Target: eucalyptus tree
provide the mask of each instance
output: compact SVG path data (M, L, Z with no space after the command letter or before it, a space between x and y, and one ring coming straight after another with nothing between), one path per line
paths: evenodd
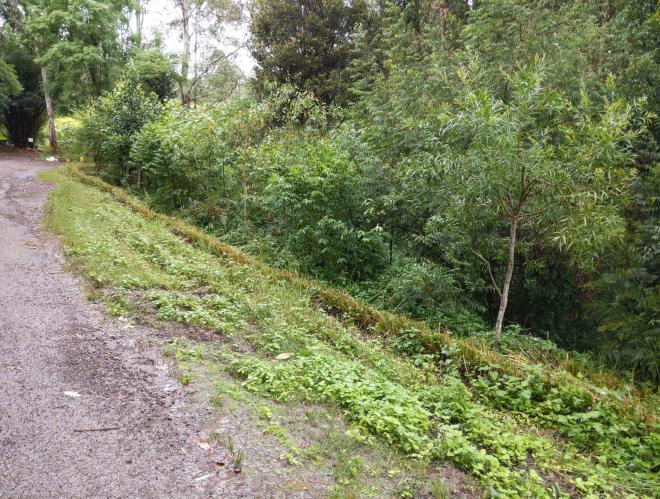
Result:
M228 24L240 22L242 15L242 7L239 2L231 0L173 0L176 11L176 18L171 24L178 29L182 44L180 59L180 72L178 80L182 105L188 106L194 98L195 90L205 77L213 74L222 69L230 59L241 47L228 51L220 46L225 42L230 42L224 31Z
M149 0L136 0L134 7L134 26L133 33L135 44L140 48L143 44L143 33L145 20L148 13Z

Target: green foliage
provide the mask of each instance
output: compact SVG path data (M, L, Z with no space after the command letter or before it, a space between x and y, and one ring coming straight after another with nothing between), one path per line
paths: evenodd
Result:
M247 357L238 358L230 368L240 376L246 378L245 385L248 389L265 392L277 400L286 400L296 397L336 403L348 414L356 426L357 435L375 433L385 438L389 443L401 447L405 452L414 454L425 451L425 435L429 426L428 414L419 401L399 386L376 374L366 376L359 364L343 362L322 356L299 357L275 366Z
M660 251L660 211L657 194L660 190L660 168L657 164L652 166L635 183L635 202L632 209L634 224L628 234L628 244L611 254L611 259L625 263L617 272L605 267L590 286L595 295L589 311L599 323L598 332L602 339L599 348L614 364L622 365L636 372L639 377L652 380L657 383L660 379L660 332L657 318L660 313L660 270L658 266Z
M296 255L303 268L311 272L317 272L330 279L339 275L345 275L351 279L363 278L377 272L384 264L385 250L379 228L360 229L362 214L360 210L359 168L336 141L313 134L308 136L296 132L264 141L255 152L255 164L259 175L264 179L263 186L259 187L260 195L255 201L258 218L268 225L269 230L286 241L286 248Z
M133 4L125 0L78 0L74 2L63 0L30 0L26 2L24 26L24 43L30 47L40 65L48 68L55 77L51 94L61 103L61 107L69 111L77 104L85 102L87 96L100 96L102 92L110 89L118 74L118 64L121 59L121 48L117 28L125 20L123 11Z
M369 4L361 0L345 3L338 0L317 0L313 2L302 2L298 0L260 0L251 4L251 51L259 66L256 75L258 85L270 81L281 83L290 83L303 90L311 91L322 101L328 103L345 101L347 97L347 76L346 69L351 60L352 40L354 31L359 24L368 23L372 14Z
M156 119L162 111L162 106L154 94L148 94L142 86L134 70L129 68L124 78L114 89L95 102L84 118L78 134L78 141L86 156L93 158L102 175L116 182L129 182L136 173L129 160L131 148L139 131L148 123Z
M175 90L175 84L177 80L177 74L174 67L174 63L172 59L158 50L137 50L133 55L131 59L131 64L138 80L147 93L152 92L158 96L159 100L163 101L174 96Z
M546 86L541 72L532 71L508 78L512 97L506 102L498 101L488 94L473 90L463 93L458 82L457 97L449 114L437 117L438 133L446 145L444 161L429 166L434 170L421 172L422 178L444 170L443 183L453 190L463 179L465 189L459 192L439 192L445 202L443 213L430 217L428 233L434 239L443 239L442 228L436 228L438 221L450 230L460 227L460 233L450 239L465 238L472 247L496 247L497 243L481 243L478 235L469 233L471 227L484 236L493 228L497 231L504 219L518 217L529 222L537 244L543 243L539 236L545 234L575 259L589 263L611 240L622 237L624 223L615 210L622 201L616 195L624 190L634 171L625 168L632 160L625 146L635 136L627 130L631 110L622 102L613 102L600 111L585 99L577 109Z
M463 294L464 283L460 274L453 270L426 260L404 257L398 258L375 279L352 285L351 292L366 299L380 308L390 310L412 317L424 317L429 323L438 324L458 334L474 334L479 331L488 329L479 314L484 309Z
M211 115L203 112L194 113L172 102L160 119L146 125L138 134L130 152L130 160L137 170L139 177L139 186L149 191L158 204L169 207L181 208L193 199L198 200L206 200L213 196L214 189L221 184L224 191L228 190L226 173L223 169L225 158L229 153L229 147L222 141L220 129Z
M76 115L72 116L55 117L55 127L57 131L58 148L60 154L65 157L74 159L78 159L80 154L84 152L80 147L77 139L82 122L79 116ZM48 140L48 131L47 126L42 126L40 133L41 140L39 146L41 150L45 150L49 147Z
M607 268L625 278L629 261L639 259L629 251L615 250L631 226L628 194L647 179L645 163L657 160L655 141L643 127L657 128L655 93L650 87L657 73L653 63L658 33L654 2L545 2L515 0L478 3L458 35L454 24L464 13L449 3L439 26L429 13L417 28L390 9L382 18L381 39L362 39L364 52L354 68L354 89L360 100L349 115L362 139L371 145L371 162L384 164L374 171L372 207L397 244L461 275L461 288L487 307L486 319L494 314L505 266L504 255L508 224L496 221L505 211L498 204L498 194L487 195L484 182L488 176L500 186L515 185L516 166L528 159L554 177L538 198L529 206L532 217L521 231L516 257L523 275L513 276L511 318L573 347L618 351L626 349L610 328L605 336L595 333L601 316L585 304L591 303L600 311L610 310L611 295L595 297L586 286ZM647 363L657 356L651 342L644 340L618 364L631 366L636 351ZM534 82L522 75L542 56L543 80ZM498 152L515 151L516 129L524 134L520 144L527 150L505 160ZM611 189L591 189L600 175L610 183ZM528 85L530 102L520 101L521 84ZM550 205L545 203L552 190L564 184L564 195L554 194ZM650 370L636 365L636 372L648 379ZM621 322L615 327L622 339L627 328ZM474 97L460 103L465 89ZM571 198L583 188L592 194ZM549 97L548 105L532 101ZM455 118L449 123L442 122L442 115ZM614 176L599 167L607 163ZM627 122L622 129L615 115ZM393 187L384 189L382 178ZM470 167L470 150L476 152ZM634 167L642 173L636 180ZM611 139L607 148L600 141ZM646 294L652 296L652 282ZM509 108L511 121L504 117ZM487 210L489 200L496 203Z
M9 101L9 99L18 93L22 88L22 87L17 77L15 69L11 65L7 64L4 60L0 59L0 110L3 110Z
M601 391L599 401L568 384L558 386L548 390L544 388L544 378L540 371L540 366L528 366L526 376L501 375L497 370L490 367L481 368L483 375L475 379L472 384L477 394L489 403L507 410L519 412L533 417L544 424L557 429L568 436L573 444L579 448L596 450L600 464L613 462L620 466L627 465L644 473L652 473L657 465L657 460L653 457L654 447L652 435L645 435L644 425L634 414L628 415L617 414L614 401L616 394Z
M171 104L159 120L148 124L140 131L131 149L130 160L136 171L132 181L158 205L171 209L185 210L211 227L232 228L242 219L244 231L250 225L273 239L276 250L293 254L301 268L332 279L341 276L356 280L375 273L383 266L385 253L381 229L369 225L360 208L359 167L341 147L341 143L308 130L325 122L325 112L309 94L296 92L288 86L275 89L268 100L258 103L250 99L238 100L224 106L203 111L193 111ZM287 130L268 132L273 125L285 125Z

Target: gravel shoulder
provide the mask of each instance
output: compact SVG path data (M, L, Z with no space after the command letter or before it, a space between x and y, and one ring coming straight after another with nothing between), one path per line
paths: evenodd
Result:
M244 497L252 495L241 489L241 477L219 472L213 452L198 444L206 438L202 429L209 416L207 409L169 376L170 365L163 359L155 336L147 329L127 327L107 319L84 296L80 281L66 271L57 241L42 232L41 219L49 187L35 178L36 172L50 165L4 149L0 154L0 374L0 497Z

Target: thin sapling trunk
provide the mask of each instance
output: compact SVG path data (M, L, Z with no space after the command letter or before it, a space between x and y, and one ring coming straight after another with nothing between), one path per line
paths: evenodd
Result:
M41 71L47 113L49 133L49 141L52 155L57 155L58 147L54 118L54 113L53 106L48 87L49 85L48 73L46 68L42 66Z
M514 268L516 239L517 235L518 216L516 215L511 218L511 223L509 235L508 262L500 297L500 304L495 327L495 342L497 346L500 343L503 321L508 302L508 296Z
M190 65L192 36L190 30L191 7L188 0L179 0L179 5L181 9L181 20L182 32L183 50L181 64L181 76L180 87L181 101L184 106L189 106L190 102L189 81L189 71Z

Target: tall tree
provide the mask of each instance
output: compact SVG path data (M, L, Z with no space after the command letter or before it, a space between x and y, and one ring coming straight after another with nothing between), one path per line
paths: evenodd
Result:
M54 120L56 95L65 96L68 105L74 105L86 96L97 96L111 85L113 80L111 73L112 67L121 55L118 26L126 22L123 11L133 4L128 0L0 0L0 13L19 38L24 49L34 56L36 62L40 64L42 82L48 117L50 142L53 153L57 153L57 142Z
M223 41L227 41L224 31L227 24L241 21L242 9L240 3L229 0L173 0L177 13L177 18L172 24L178 28L182 44L180 59L180 73L179 77L180 97L183 105L188 106L194 98L196 88L206 76L214 73L223 67L232 55L237 52L240 47L232 51L227 51L219 46Z
M312 92L325 103L342 103L348 98L347 90L349 79L347 68L351 61L354 44L354 35L358 25L369 24L373 11L365 0L346 2L339 0L255 0L251 5L251 52L259 65L256 71L256 82L273 81L280 83L288 82L303 90Z

